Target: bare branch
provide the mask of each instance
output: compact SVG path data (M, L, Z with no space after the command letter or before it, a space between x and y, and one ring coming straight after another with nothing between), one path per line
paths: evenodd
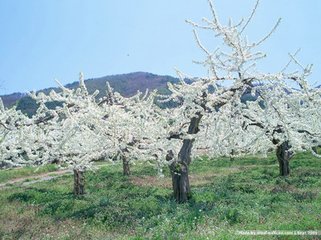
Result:
M251 21L256 11L259 4L260 0L257 0L255 5L252 11L250 16L244 25L239 34L241 35Z
M261 40L254 44L254 46L259 46L261 44L271 36L275 31L281 22L282 19L280 17L277 22L269 33L262 39Z

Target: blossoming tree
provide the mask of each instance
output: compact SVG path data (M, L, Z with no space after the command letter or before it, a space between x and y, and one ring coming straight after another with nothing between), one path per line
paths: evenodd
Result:
M189 182L188 171L191 160L191 153L196 134L199 132L202 122L206 115L215 116L219 110L227 106L241 109L240 99L245 91L249 88L256 92L256 87L263 84L268 91L274 91L270 86L277 84L287 87L287 82L291 81L295 82L303 88L306 86L305 76L310 72L310 66L304 69L304 74L298 73L288 73L282 70L276 73L264 73L257 68L256 63L260 60L266 57L266 54L256 50L264 41L270 37L280 23L280 19L269 33L260 40L255 42L249 42L245 32L246 28L253 18L259 2L257 2L252 12L248 18L235 24L231 20L228 25L222 24L219 20L212 2L208 0L213 19L204 18L202 24L195 23L191 21L187 21L194 27L194 36L199 47L205 54L207 58L202 62L198 62L208 69L208 76L200 78L195 78L189 79L189 83L186 83L184 75L180 74L181 83L175 84L169 84L169 90L173 93L167 99L167 101L173 100L178 102L181 111L180 118L176 120L178 122L176 131L168 137L171 139L181 139L181 148L176 156L170 151L168 157L171 162L170 167L172 175L173 188L175 199L179 202L186 202L191 194ZM212 52L204 46L199 38L196 29L212 31L218 38L222 40L222 46L218 47ZM228 115L233 112L223 111L222 114Z
M226 105L219 110L213 118L209 117L204 121L206 126L202 128L200 135L198 145L206 146L210 155L217 156L226 155L224 156L250 154L266 154L274 149L279 163L280 176L285 176L289 175L290 171L289 161L296 151L306 151L313 143L312 139L319 135L320 129L313 124L309 124L311 117L306 114L308 109L314 111L316 110L306 104L308 95L303 91L289 88L285 89L283 85L279 84L274 86L273 91L269 85L269 89L264 89L266 86L257 87L256 100L240 102L238 107ZM205 138L210 138L212 141L206 141Z
M38 95L30 94L42 107L46 114L42 118L48 132L45 140L51 144L49 150L50 154L50 158L44 160L44 163L54 160L73 169L74 175L74 194L81 195L85 193L85 181L84 174L86 170L93 169L93 161L99 159L115 161L119 159L123 164L123 171L124 175L130 175L130 162L136 159L145 160L149 160L158 152L157 137L163 132L158 112L159 110L154 103L154 99L155 93L145 94L138 93L134 96L129 98L122 97L119 93L113 91L107 82L106 96L98 101L96 98L98 91L92 94L88 93L82 73L80 74L79 87L73 90L61 86L61 92L58 93L54 91L47 95L40 93ZM50 110L44 106L49 102L59 102L62 107L58 107L54 110Z

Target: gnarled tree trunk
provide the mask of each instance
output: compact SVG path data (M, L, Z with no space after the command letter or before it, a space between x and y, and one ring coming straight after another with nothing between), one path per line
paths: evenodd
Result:
M292 149L291 151L291 146L288 141L285 141L277 147L276 152L277 157L279 164L280 177L281 176L288 176L290 173L290 169L289 162L290 160L293 156L294 155Z
M129 161L127 157L123 155L122 157L123 171L123 175L125 176L129 176L130 174L130 165Z
M234 155L235 157L235 151L236 150L232 149L230 155L230 161L234 161L235 160Z
M74 193L77 197L78 196L85 194L85 180L84 171L74 169Z
M173 192L175 200L179 203L184 203L190 198L191 194L189 182L189 174L188 176L189 165L191 162L191 152L193 145L194 139L184 139L183 144L178 155L178 159L170 164L170 168L172 179ZM202 113L197 113L196 116L192 118L189 127L187 134L196 134L199 130L199 124L202 117ZM173 152L170 150L165 159L169 161L174 159Z
M188 171L188 165L186 164L176 162L172 164L171 165L170 167L172 178L173 193L175 200L179 203L183 203L187 201L189 199L190 195L190 189Z
M320 146L314 146L313 148L312 146L312 151L313 149L314 153L318 154L318 148L320 148Z

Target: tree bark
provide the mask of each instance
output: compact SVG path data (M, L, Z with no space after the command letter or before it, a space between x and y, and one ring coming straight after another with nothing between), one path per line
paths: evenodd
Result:
M179 152L177 161L173 161L170 165L170 169L172 178L173 194L175 199L178 203L184 203L190 198L191 194L189 181L189 177L188 173L189 165L191 162L191 152L193 145L194 139L184 139L183 144ZM187 132L189 134L196 134L199 130L199 124L201 119L203 115L201 113L197 113L195 117L192 118ZM173 151L169 151L165 159L169 161L174 159Z
M319 146L314 146L316 147L312 147L312 149L317 155L318 153L318 147L321 147Z
M74 169L74 194L77 196L84 195L85 193L85 180L84 171Z
M129 176L130 174L130 166L128 158L126 156L122 156L123 170L123 175L125 176Z
M190 189L188 171L188 165L174 162L170 167L172 179L173 193L175 199L178 203L182 203L186 202L189 198L191 194Z
M290 173L290 167L289 162L290 160L293 156L294 155L292 151L291 150L291 146L287 140L277 147L276 152L277 157L279 164L280 177L281 176L288 176Z
M232 149L230 155L230 161L234 161L235 160L234 155L235 157L235 151L236 150Z

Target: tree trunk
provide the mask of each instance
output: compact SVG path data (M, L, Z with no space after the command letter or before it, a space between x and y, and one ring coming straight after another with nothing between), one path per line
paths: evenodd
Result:
M188 166L185 164L179 163L175 163L170 166L172 179L173 192L175 200L179 203L183 203L187 201L189 198L191 193L190 190L189 180L188 171Z
M314 153L318 154L318 147L320 146L314 146L316 147L312 147L312 149L314 152Z
M170 165L170 169L172 178L173 194L175 199L178 203L184 203L190 198L191 194L190 188L189 181L188 169L191 162L191 152L193 145L194 139L184 139L183 144L179 152L177 161L173 161ZM199 124L202 117L202 113L197 113L196 116L192 118L188 129L188 134L196 134L199 130ZM166 161L174 160L174 155L172 151L169 151L166 157Z
M130 166L128 158L126 156L122 156L123 170L123 175L125 176L129 176L130 174Z
M78 196L85 194L85 180L84 171L74 169L74 193L77 197Z
M277 147L276 152L277 157L279 164L280 177L281 176L288 176L290 173L290 169L289 162L290 160L293 156L294 155L292 151L291 150L291 146L287 140Z
M235 160L234 155L235 157L235 151L236 150L232 149L230 155L230 161L234 161Z

